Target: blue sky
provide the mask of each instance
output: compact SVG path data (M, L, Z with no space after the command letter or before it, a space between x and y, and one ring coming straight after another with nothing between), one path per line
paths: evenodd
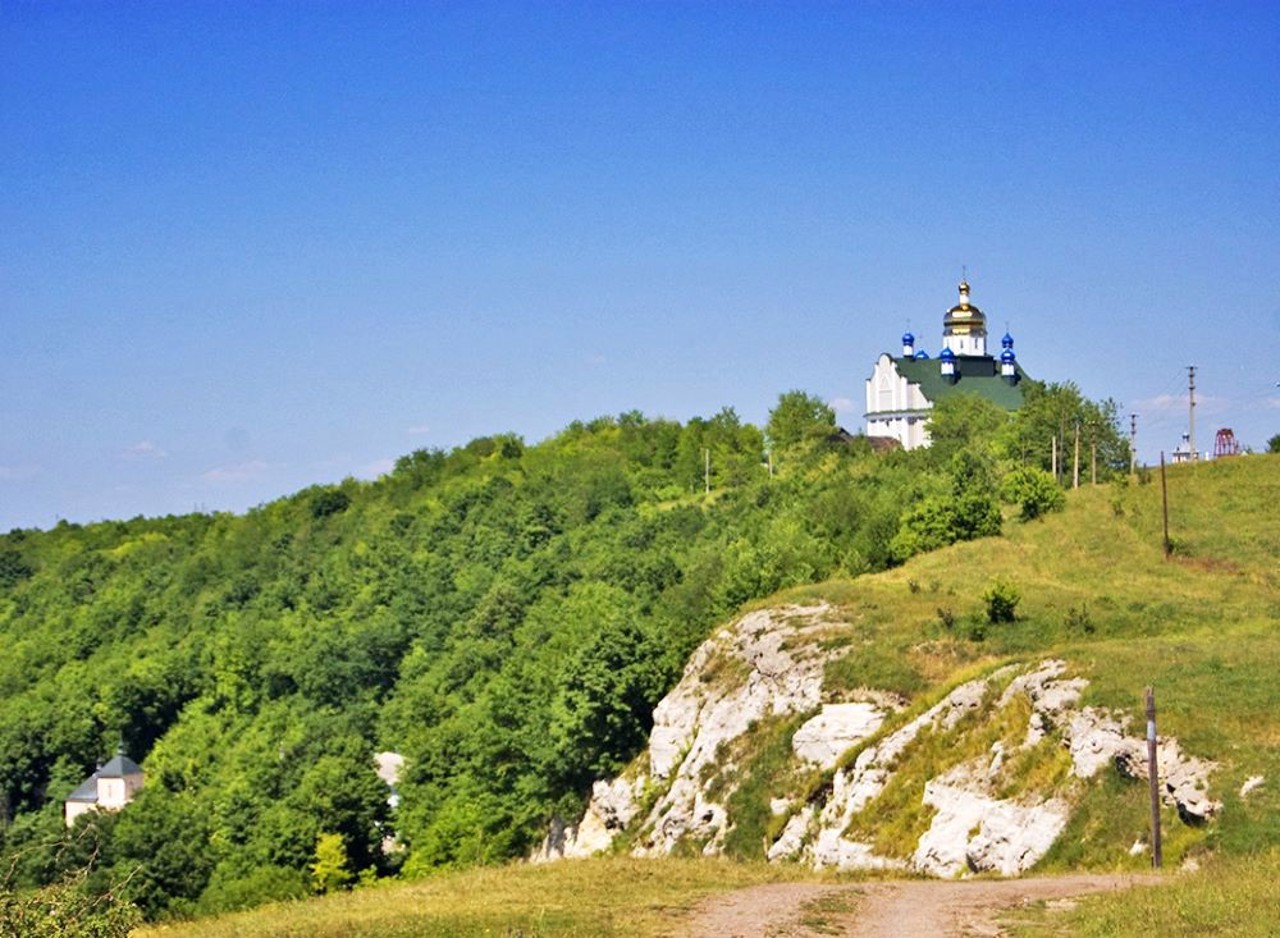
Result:
M1186 423L1186 365L1198 365L1197 440L1205 448L1222 425L1259 450L1280 426L1280 6L1274 3L736 3L3 2L0 19L0 529L196 510L240 510L317 482L379 475L402 453L510 429L536 442L574 420L633 409L683 420L728 406L761 423L780 392L799 387L835 403L845 427L861 427L864 382L879 351L894 351L906 323L933 353L963 267L997 337L1009 325L1025 370L1138 413L1139 455L1149 462L1175 447Z

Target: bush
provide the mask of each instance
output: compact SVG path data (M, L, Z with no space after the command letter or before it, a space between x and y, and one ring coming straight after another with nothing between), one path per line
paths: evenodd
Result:
M1067 611L1065 623L1068 629L1082 631L1086 634L1092 634L1096 631L1096 627L1089 613L1086 605L1082 604L1079 608L1072 607Z
M20 894L13 892L7 884L0 882L0 935L34 938L128 938L131 930L141 922L140 911L111 891L96 896L84 888L84 878L82 874L65 881L44 887L33 892Z
M1023 521L1033 520L1049 512L1061 510L1065 504L1065 495L1051 474L1035 467L1021 466L1010 472L1002 482L1002 495L1005 500L1020 507L1020 516Z
M1009 623L1016 620L1016 608L1020 600L1020 595L1012 585L1002 580L995 580L982 596L986 606L987 621L992 624Z

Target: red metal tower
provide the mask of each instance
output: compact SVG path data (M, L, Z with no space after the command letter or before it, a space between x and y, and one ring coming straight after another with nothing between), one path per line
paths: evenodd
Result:
M1226 456L1238 455L1240 451L1238 443L1231 428L1222 428L1217 431L1215 439L1214 452L1214 458Z

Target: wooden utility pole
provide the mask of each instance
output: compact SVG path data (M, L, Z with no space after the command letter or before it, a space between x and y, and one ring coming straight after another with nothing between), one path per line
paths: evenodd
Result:
M1130 475L1134 475L1136 468L1136 423L1138 415L1135 413L1130 413Z
M1078 421L1075 426L1074 445L1073 472L1073 488L1078 490L1079 484L1080 456L1080 426Z
M1149 782L1151 809L1152 866L1158 870L1162 865L1162 849L1157 744L1154 691L1152 687L1146 687L1145 692Z
M1162 495L1163 525L1163 549L1166 560L1170 557L1172 550L1169 534L1167 483L1165 468L1165 458L1162 450L1160 461L1160 471Z

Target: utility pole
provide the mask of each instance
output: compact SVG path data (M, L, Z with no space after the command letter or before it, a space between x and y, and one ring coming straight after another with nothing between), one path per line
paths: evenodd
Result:
M1169 534L1168 500L1164 453L1162 450L1160 460L1160 473L1162 497L1163 531L1163 548L1165 559L1168 560L1172 552L1172 546Z
M1130 475L1134 474L1136 470L1136 423L1138 415L1135 413L1130 413Z
M1079 485L1080 453L1080 426L1078 420L1075 425L1074 446L1073 471L1073 489L1078 489Z
M1190 461L1194 462L1198 461L1198 454L1195 441L1195 379L1196 365L1188 365L1189 381L1189 439Z
M1159 869L1162 865L1162 849L1157 746L1154 691L1152 687L1147 687L1145 691L1149 784L1151 806L1152 868Z

